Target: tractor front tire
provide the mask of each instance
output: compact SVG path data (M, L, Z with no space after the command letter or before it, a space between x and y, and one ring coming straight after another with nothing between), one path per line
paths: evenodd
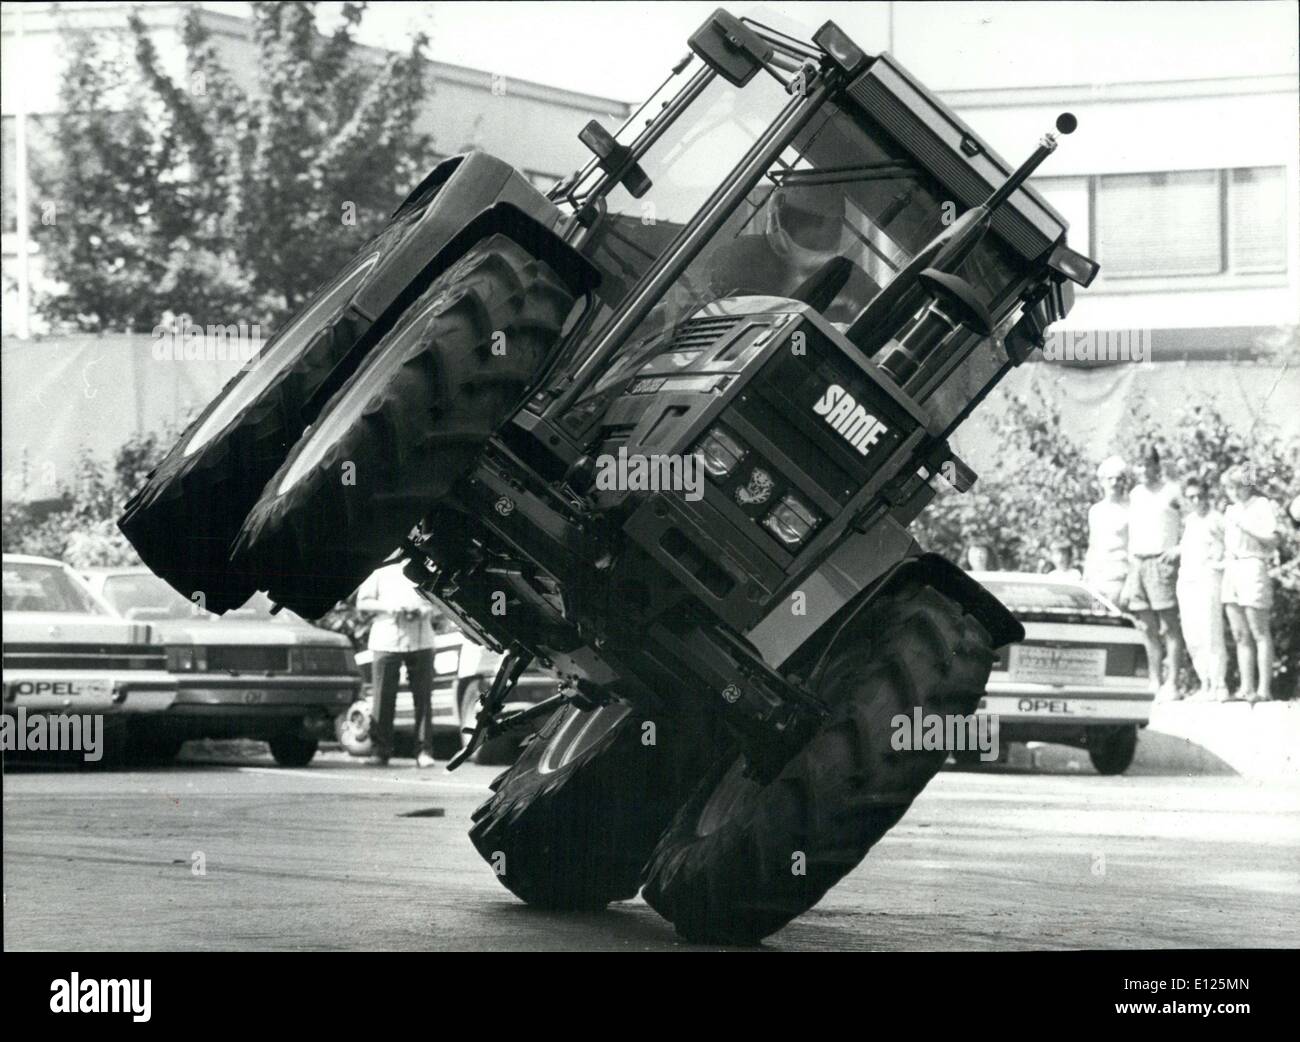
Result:
M367 243L338 274L323 284L228 383L194 421L127 504L118 526L150 569L203 608L219 613L242 605L257 589L255 577L230 565L229 550L247 514L304 429L303 410L329 374L365 334L370 324L351 304L367 288L380 261L408 237L434 197L432 190Z
M639 889L646 859L664 829L707 766L700 730L666 721L648 722L618 702L590 710L570 705L554 713L511 768L494 783L495 794L474 813L470 839L506 888L532 906L555 910L599 910L611 902L633 898Z
M414 302L327 404L267 485L236 540L231 556L240 569L258 575L258 584L276 602L311 620L319 617L354 590L395 548L428 511L473 465L489 438L517 407L556 343L575 299L553 270L510 238L498 233L473 246Z
M819 695L832 706L828 720L767 785L747 774L744 759L720 765L684 806L652 854L643 897L688 940L707 943L755 944L815 905L896 824L946 759L945 751L894 749L895 717L903 715L910 726L915 708L927 715L972 714L984 690L994 656L987 630L953 601L914 579L867 609L837 637L817 686Z

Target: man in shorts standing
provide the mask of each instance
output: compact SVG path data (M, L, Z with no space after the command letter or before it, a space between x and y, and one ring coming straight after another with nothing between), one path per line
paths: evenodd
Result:
M1179 621L1176 592L1179 546L1182 530L1180 494L1176 484L1164 480L1158 450L1149 445L1140 456L1142 479L1130 492L1128 522L1129 572L1124 586L1121 605L1136 616L1146 644L1152 688L1158 699L1178 699L1177 676L1183 655L1183 643ZM1161 683L1162 663L1167 664L1166 679Z
M1231 501L1224 514L1224 557L1222 600L1236 644L1240 688L1234 697L1248 701L1268 701L1271 697L1274 646L1271 629L1272 587L1269 565L1279 541L1277 518L1272 501L1256 492L1256 479L1248 468L1236 465L1224 475L1224 485Z
M1103 494L1101 499L1090 507L1088 514L1089 537L1083 565L1083 579L1109 600L1119 603L1128 571L1128 504L1124 490L1128 466L1121 457L1111 455L1098 467L1097 475Z

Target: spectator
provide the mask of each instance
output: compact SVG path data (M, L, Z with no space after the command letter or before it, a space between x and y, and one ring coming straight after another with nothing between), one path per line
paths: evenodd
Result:
M368 645L373 654L373 677L374 707L372 729L372 754L367 763L384 766L392 755L394 714L401 669L405 664L413 698L417 767L426 768L435 765L432 750L432 690L434 671L434 632L432 624L433 608L420 595L399 562L382 568L373 573L357 590L357 608L378 613L370 629Z
M975 540L968 544L965 554L966 561L965 570L970 571L995 571L999 567L996 555L992 547L986 542Z
M1221 599L1224 547L1224 521L1222 515L1211 507L1209 489L1197 481L1188 481L1184 487L1184 494L1191 510L1185 521L1179 549L1179 569L1176 589L1182 631L1192 663L1200 682L1200 697L1220 700L1227 696L1226 671L1226 648L1223 607Z
M1074 565L1073 556L1073 545L1068 539L1058 538L1052 542L1050 549L1051 559L1051 566L1048 574L1053 577L1070 579L1078 581L1082 579L1082 572Z
M1123 487L1128 467L1119 456L1110 456L1098 467L1097 475L1103 491L1103 498L1091 506L1088 513L1089 537L1083 568L1083 579L1112 602L1119 602L1128 568L1128 507Z
M1178 699L1177 678L1183 650L1176 595L1178 547L1182 532L1180 498L1177 486L1163 478L1159 455L1154 446L1148 446L1141 454L1142 480L1130 491L1128 519L1129 572L1121 596L1121 605L1136 616L1146 644L1153 688L1158 698ZM1161 683L1162 663L1168 666L1166 679Z
M1236 646L1240 685L1235 697L1251 701L1270 700L1274 649L1271 631L1272 586L1267 564L1279 540L1277 517L1273 502L1255 492L1255 478L1244 466L1230 468L1223 478L1231 502L1224 513L1224 560L1222 598Z

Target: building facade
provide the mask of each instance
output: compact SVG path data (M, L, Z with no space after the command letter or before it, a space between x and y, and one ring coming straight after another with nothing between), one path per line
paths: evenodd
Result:
M537 186L546 188L590 158L576 135L589 120L598 119L615 129L631 111L625 103L439 62L428 62L429 98L418 127L432 136L439 159L478 147L520 168ZM125 3L6 3L0 11L3 158L3 332L7 336L42 332L42 318L19 296L19 137L25 136L29 163L45 143L52 116L59 109L59 86L71 32L94 32L129 61L126 22L133 5ZM248 20L199 6L199 10L224 65L238 83L256 84L256 57ZM136 7L149 29L165 70L180 84L188 74L180 27L192 4L164 3ZM44 284L39 254L29 251L28 278L35 287ZM386 53L362 47L380 61Z

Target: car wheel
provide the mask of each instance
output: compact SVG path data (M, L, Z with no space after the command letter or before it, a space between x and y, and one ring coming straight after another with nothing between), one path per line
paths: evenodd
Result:
M127 735L126 758L127 762L134 765L153 766L163 766L173 763L184 742L182 738L169 735L131 729Z
M302 767L308 765L315 755L319 744L317 739L304 737L294 733L284 733L271 738L269 744L271 753L278 764L288 767Z
M1123 774L1132 763L1135 756L1138 738L1137 726L1120 726L1111 728L1089 728L1087 735L1087 747L1090 760L1099 774L1109 776Z
M372 748L370 732L372 723L372 709L368 700L359 700L351 705L341 718L338 729L339 742L348 753L354 756L363 757L370 755Z

